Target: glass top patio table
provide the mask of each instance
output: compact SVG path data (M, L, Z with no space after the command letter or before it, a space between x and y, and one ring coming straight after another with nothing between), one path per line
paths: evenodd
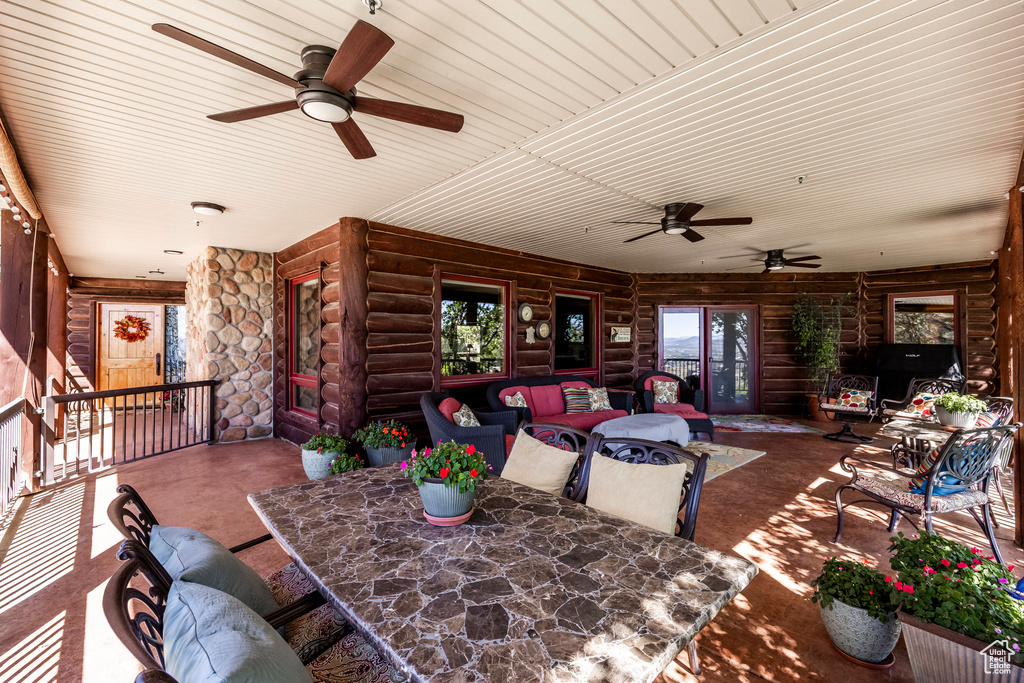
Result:
M401 476L396 463L249 495L250 503L279 543L323 594L392 665L415 681L652 681L706 624L751 581L758 571L752 563L495 476L479 486L472 519L459 527L435 527L426 522L417 490L411 480Z
M933 421L909 418L897 418L886 423L878 433L880 435L897 438L917 439L944 442L954 432L955 428L945 426Z

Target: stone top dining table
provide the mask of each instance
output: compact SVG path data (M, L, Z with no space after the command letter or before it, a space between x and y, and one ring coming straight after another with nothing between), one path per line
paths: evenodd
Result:
M394 667L416 682L651 681L758 573L751 563L553 495L494 476L480 485L471 520L462 526L436 527L426 523L416 487L394 464L250 494L250 503L279 543L323 594Z

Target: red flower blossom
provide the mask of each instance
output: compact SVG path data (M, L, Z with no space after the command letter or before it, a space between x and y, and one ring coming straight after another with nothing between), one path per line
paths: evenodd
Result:
M892 577L888 576L885 577L885 582L892 582Z
M470 455L474 454L477 450L473 444L471 444L467 446L466 452L469 456Z
M968 566L967 564L963 562L959 562L958 564L957 562L957 567L960 569L966 568Z
M477 477L479 473L478 472L476 469L471 469L470 472L471 476L475 478L476 477Z
M904 587L905 592L912 594L914 593L914 588L908 585Z
M895 584L894 584L896 589L902 591L903 589L903 584L900 582L895 582Z
M445 478L447 477L450 472L450 468L441 468L440 471L440 478L444 479Z
M950 567L951 563L948 559L943 558L941 561L941 564L946 567Z
M873 590L869 590L869 595L873 595Z

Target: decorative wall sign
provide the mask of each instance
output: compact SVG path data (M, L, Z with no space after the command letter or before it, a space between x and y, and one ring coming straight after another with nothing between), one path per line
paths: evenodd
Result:
M631 339L631 327L612 327L611 329L610 342L615 343L628 343Z
M131 315L127 315L120 320L115 321L114 336L127 342L131 343L145 340L150 330L150 325L145 319Z
M530 344L534 344L536 342L535 335L535 326L530 326L525 329L525 339L526 343Z

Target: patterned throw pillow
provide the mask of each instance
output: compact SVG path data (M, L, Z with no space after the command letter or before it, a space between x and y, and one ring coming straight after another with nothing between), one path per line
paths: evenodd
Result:
M480 421L467 404L463 404L457 412L453 414L453 421L457 426L466 427L474 427L481 426Z
M854 389L843 387L840 391L838 403L844 406L855 408L866 408L868 402L874 393L873 391Z
M612 410L608 393L607 388L590 388L586 390L589 398L590 410L595 412L597 411Z
M901 412L908 415L927 417L934 417L934 402L938 395L926 392L917 392L913 397L908 405Z
M670 381L653 380L652 385L652 389L654 397L654 402L658 404L670 404L678 403L678 382Z
M980 429L987 428L999 425L1000 421L1000 417L994 413L985 411L978 414L975 424L975 429Z
M927 453L918 467L916 471L920 474L927 472L934 464L937 460L942 447L936 446ZM927 480L923 477L916 477L910 480L910 488L911 492L919 493L923 494Z
M562 387L562 390L565 402L566 414L589 412L591 409L590 400L588 394L588 390L584 388Z
M504 402L506 406L528 408L524 395L522 393L517 391L514 395L508 395L504 397Z

